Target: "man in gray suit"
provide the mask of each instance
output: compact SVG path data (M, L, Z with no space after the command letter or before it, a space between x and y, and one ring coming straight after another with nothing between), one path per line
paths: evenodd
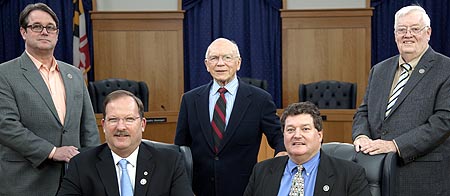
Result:
M408 6L399 10L395 16L395 39L400 54L373 66L369 76L369 82L363 102L357 110L353 124L353 137L356 150L373 155L382 153L393 152L397 153L400 159L395 195L450 195L450 141L449 137L450 133L450 58L436 52L428 45L431 34L430 19L423 8L419 6Z
M80 147L99 145L99 136L95 118L89 96L80 70L70 65L55 59L53 55L54 49L58 39L59 27L58 19L53 11L45 4L39 3L27 5L20 15L20 33L25 42L25 52L19 57L0 65L0 188L0 195L43 195L50 196L56 194L64 171L64 163L68 161L79 152Z

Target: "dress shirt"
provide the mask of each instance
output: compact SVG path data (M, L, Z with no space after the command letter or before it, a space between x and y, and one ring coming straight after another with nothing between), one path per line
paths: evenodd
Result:
M211 87L209 95L209 105L210 123L212 120L214 111L214 107L217 101L220 96L220 94L218 91L219 88L224 87L228 90L225 94L226 104L226 120L225 131L230 118L232 109L235 101L239 83L237 78L235 75L235 78L225 86L220 86L214 79L214 81Z
M320 161L320 151L315 155L308 161L302 164L303 166L302 176L304 180L304 196L313 196L314 192L319 163ZM288 159L280 184L279 193L278 191L278 196L288 196L292 182L293 177L297 171L297 164L290 159Z
M66 112L66 102L65 104L66 97L64 85L56 59L53 56L52 65L50 65L50 69L45 65L35 58L25 50L26 54L28 55L39 71L49 91L58 114L60 120L62 125L64 125L65 116Z
M116 170L117 177L117 181L119 188L119 194L121 190L120 183L120 181L122 173L121 166L120 168L119 162L121 159L125 159L128 161L127 168L128 173L133 189L134 192L135 188L135 180L137 164L137 158L139 149L139 145L131 155L127 157L121 157L112 151L111 151L113 158Z

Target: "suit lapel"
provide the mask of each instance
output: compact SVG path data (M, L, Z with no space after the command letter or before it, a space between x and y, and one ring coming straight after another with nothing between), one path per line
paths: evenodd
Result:
M380 114L380 119L385 119L385 115L390 95L390 93L393 83L392 85L398 66L398 59L399 57L395 58L393 58L393 60L387 63L389 67L388 68L382 76L389 76L386 78L390 78L390 80L381 80L382 82L380 89L386 89L381 92L381 96L382 100L380 106L380 111L379 116ZM392 112L391 110L390 115Z
M145 193L147 193L149 185L152 180L156 180L158 179L153 179L152 176L154 172L155 163L151 153L148 148L148 146L142 143L140 145L137 161L137 165L135 183L135 190L134 195L148 195ZM156 184L158 183L153 183Z
M194 101L195 106L199 122L201 127L201 129L211 151L214 151L214 147L212 133L212 129L209 115L209 91L212 84L212 80L209 84L210 85L205 85L198 93L196 98Z
M68 67L62 65L63 63L59 61L58 60L58 64L60 71L61 77L63 81L65 90L66 98L66 102L65 100L66 106L66 112L65 121L70 120L70 118L69 114L71 114L71 110L75 108L79 110L79 108L73 104L75 103L74 96L75 98L74 93L75 85L73 79L73 74L75 73L70 72L69 68L66 68Z
M112 196L119 196L119 191L117 175L116 170L112 156L111 152L107 144L102 144L105 146L104 147L101 151L98 156L100 160L96 163L96 167L99 174L100 178L107 193L107 195Z
M315 196L329 196L332 189L336 180L334 172L330 169L333 167L331 164L328 156L322 152L321 153L320 162L319 164L314 193Z
M243 119L249 106L251 102L251 101L248 97L252 95L252 94L251 90L250 90L247 85L249 84L244 84L243 82L239 81L239 85L236 96L233 108L231 114L230 119L227 125L223 140L219 148L219 152L224 148L233 136L242 119Z
M281 178L282 178L286 165L288 158L288 156L284 156L286 157L281 157L279 158L270 166L269 171L266 177L267 181L267 182L263 183L265 184L264 188L265 188L264 194L267 195L277 195L280 187Z
M415 68L407 82L404 87L392 109L390 113L391 115L399 106L411 92L417 84L429 71L432 67L432 61L434 61L434 52L430 47L422 57L421 59Z
M20 63L21 68L24 70L23 74L24 76L33 87L39 94L46 104L56 119L60 122L60 120L55 107L49 91L47 86L42 78L41 74L27 54L24 52L21 56Z

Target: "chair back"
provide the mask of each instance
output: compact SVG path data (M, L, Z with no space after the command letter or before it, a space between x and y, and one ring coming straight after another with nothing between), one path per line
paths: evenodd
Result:
M88 82L88 89L94 111L96 113L103 113L103 103L107 95L112 92L119 89L128 91L140 98L143 103L144 107L144 111L146 112L148 111L149 97L149 91L146 83L142 81L136 81L126 79L112 78L108 79Z
M239 77L240 80L247 83L258 87L262 89L267 91L268 87L268 82L266 80L262 80L253 78L243 77Z
M321 81L307 84L300 84L298 93L299 93L299 102L308 101L312 102L316 105L321 109L352 109L356 108L357 85L354 83L345 82L330 80L325 80Z
M367 179L369 184L369 188L372 196L394 196L395 192L395 183L397 163L397 155L393 153L382 154L374 155L368 155L360 152L356 153L353 145L348 143L332 142L322 144L322 151L331 156L342 159L354 162L361 166L365 169Z
M193 161L191 151L189 147L187 146L179 146L174 144L170 144L161 142L153 141L145 139L142 139L142 143L143 142L153 147L158 148L168 148L176 151L181 153L185 166L186 172L190 183L192 184L193 174Z

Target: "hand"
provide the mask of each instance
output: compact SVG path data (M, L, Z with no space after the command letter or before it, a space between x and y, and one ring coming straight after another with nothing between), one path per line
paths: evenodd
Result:
M364 153L371 155L382 154L382 153L397 152L397 149L393 141L390 141L378 139L376 140L374 140L370 141L368 145L363 145L360 150Z
M56 161L63 161L68 163L72 157L73 157L78 154L79 154L78 148L77 148L73 146L64 146L56 148L55 153L52 159Z
M289 154L285 151L280 151L282 152L278 152L275 156L275 157L284 156L285 156Z
M361 148L364 146L369 146L372 141L373 140L364 135L363 135L361 136L360 136L355 140L353 144L354 144L355 150L356 152L360 152Z

